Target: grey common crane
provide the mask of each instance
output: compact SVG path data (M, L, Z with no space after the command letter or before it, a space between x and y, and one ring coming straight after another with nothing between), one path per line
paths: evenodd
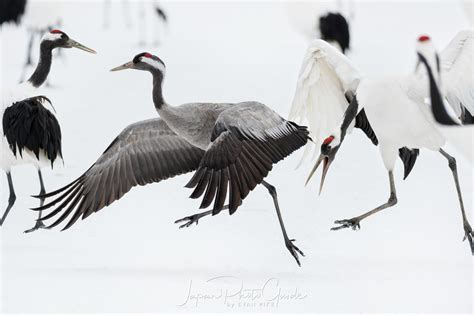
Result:
M70 38L66 33L55 29L43 36L40 46L40 55L38 65L29 79L25 82L15 87L3 101L1 110L2 122L2 133L0 161L0 167L6 172L10 194L8 205L3 215L0 219L0 226L2 226L16 200L11 173L11 167L20 164L33 164L37 169L41 188L40 193L44 193L44 186L41 168L49 165L53 167L54 162L58 159L62 159L60 126L53 113L44 106L49 100L43 96L38 96L38 89L47 79L52 63L52 51L57 48L77 48L92 53L96 52ZM30 232L44 226L39 219L33 228L24 232ZM41 206L45 200L41 199Z
M135 56L132 61L111 70L115 71L133 69L150 72L153 77L153 90L152 97L156 110L161 117L132 124L121 132L92 166L81 176L64 187L39 197L58 197L36 210L43 210L60 203L52 212L42 218L43 220L56 219L49 227L55 227L73 213L63 230L68 229L80 218L84 219L119 199L134 186L156 182L195 170L194 175L185 187L194 188L191 198L203 197L200 208L208 208L214 200L213 209L186 217L175 222L185 222L181 227L190 226L204 216L217 214L227 208L232 215L247 196L258 184L262 184L268 191L272 197L287 249L300 265L298 254L304 255L287 235L280 210L275 188L264 180L270 171L273 165L306 144L309 138L307 129L284 119L265 105L257 102L227 103L190 103L179 106L171 106L163 98L162 85L166 69L164 62L156 56L146 53L142 53ZM224 206L228 194L228 205Z

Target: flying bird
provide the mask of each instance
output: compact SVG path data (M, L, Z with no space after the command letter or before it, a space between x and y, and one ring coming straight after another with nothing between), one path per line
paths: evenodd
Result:
M39 196L48 198L55 196L54 200L35 210L43 210L58 204L43 220L56 219L49 227L55 227L71 215L63 230L70 228L80 217L84 219L119 199L133 187L160 181L195 170L194 175L186 186L194 189L190 197L195 199L203 197L200 208L206 208L213 204L212 209L177 220L176 223L185 222L180 227L186 227L198 222L203 216L219 214L223 209L228 209L230 214L234 214L242 202L258 184L262 184L268 191L272 197L286 246L299 265L299 255L304 255L288 236L283 221L279 206L275 187L263 180L271 170L273 165L304 145L309 140L307 128L286 120L263 104L251 101L233 104L227 103L190 103L172 107L163 98L162 85L166 70L165 64L160 58L149 53L142 53L135 56L132 61L112 69L114 71L133 69L149 72L153 77L153 87L152 98L160 118L133 123L121 132L92 166L81 176L69 184L55 191ZM224 204L228 196L228 205Z
M430 108L425 102L425 98L430 97L433 105L442 101L443 90L461 100L462 95L457 89L449 86L441 87L441 82L444 82L443 64L450 64L451 71L462 70L456 73L461 77L473 75L462 71L464 59L458 57L464 53L473 54L473 50L463 51L469 49L469 45L461 45L457 54L441 55L440 59L429 37L422 36L418 38L417 51L419 62L424 66L426 71L404 76L396 76L381 78L370 78L362 80L354 92L354 96L344 116L342 125L322 142L321 153L315 168L324 160L326 164L323 171L325 175L330 164L333 160L346 134L348 128L359 110L359 106L364 109L378 138L380 152L389 177L390 194L387 202L374 209L363 214L349 219L335 221L336 226L333 230L348 228L359 229L361 221L368 217L385 209L394 206L397 202L397 197L393 172L398 150L401 146L417 149L421 148L437 151L446 159L453 175L461 210L465 239L468 239L471 251L474 255L473 232L467 217L458 178L456 159L442 149L446 141L432 115ZM461 108L451 100L450 104L454 110ZM463 103L468 109L473 103Z
M39 94L38 89L47 79L52 63L52 51L57 48L77 48L92 53L96 52L86 47L70 38L66 33L55 29L43 36L40 46L40 56L36 69L28 80L14 88L2 103L2 136L0 162L0 167L6 172L10 194L7 208L0 220L2 226L16 199L11 173L12 166L23 164L33 164L37 169L41 189L40 194L45 192L41 168L48 166L52 167L56 161L62 160L61 139L61 131L59 123L53 113L47 109L45 105L51 104L48 98ZM42 221L38 220L34 227L24 232L30 232L43 227ZM41 199L41 206L45 200Z

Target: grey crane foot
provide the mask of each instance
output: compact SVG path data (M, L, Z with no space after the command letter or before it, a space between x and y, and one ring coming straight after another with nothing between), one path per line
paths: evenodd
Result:
M301 265L298 254L304 257L305 256L303 252L296 246L292 243L296 240L294 239L287 239L286 241L285 239L285 244L290 253L295 259L299 267Z
M472 229L468 222L467 224L464 224L464 228L465 234L463 240L464 241L467 239L469 243L471 250L472 255L474 255L474 243L473 239L474 237L474 233L472 230Z
M24 231L24 233L29 233L35 231L39 229L47 229L46 227L41 220L35 222L37 223L30 229Z
M199 221L199 220L202 216L198 215L200 214L196 214L194 215L188 216L181 219L175 221L174 223L177 224L182 222L186 222L178 227L181 229L182 228L191 226L194 222L197 225Z
M339 224L340 225L332 228L330 229L334 231L346 228L351 228L354 230L359 230L360 228L360 219L356 218L351 218L353 219L337 220L333 223L335 224Z

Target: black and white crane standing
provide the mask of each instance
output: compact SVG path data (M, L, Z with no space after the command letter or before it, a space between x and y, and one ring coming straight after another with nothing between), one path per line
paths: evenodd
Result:
M135 69L150 72L153 77L153 101L160 118L137 122L124 129L99 158L83 175L64 187L39 197L58 197L37 210L43 210L60 203L56 208L42 219L47 220L55 217L56 219L49 227L58 225L73 213L64 229L71 227L80 217L84 219L120 198L134 186L156 182L195 170L195 174L185 187L194 188L191 198L199 198L204 194L200 208L208 208L214 200L213 209L175 221L185 223L180 227L187 227L208 215L215 215L227 208L232 215L247 196L258 184L262 184L268 191L273 199L286 247L300 265L298 254L303 255L286 233L276 194L276 189L265 180L273 165L304 145L309 140L307 128L286 120L265 105L257 102L227 103L190 103L174 107L165 102L162 91L162 85L166 68L162 60L148 53L137 54L130 62L111 70ZM228 194L228 205L224 206Z
M417 53L420 61L426 68L426 73L416 73L408 76L388 77L380 79L364 79L358 85L340 128L332 132L323 142L320 155L310 177L322 161L324 162L321 187L328 169L345 137L346 132L351 122L356 117L360 103L371 122L372 127L379 141L379 147L383 161L389 175L390 193L388 201L380 206L359 216L348 219L335 221L336 226L333 230L348 228L358 229L362 220L380 211L395 205L397 201L393 172L398 150L402 145L411 148L422 148L437 151L448 160L448 164L452 172L456 187L461 210L465 237L469 242L472 254L474 254L473 232L465 212L455 159L442 149L445 139L433 117L430 108L425 102L425 98L431 96L432 102L442 102L442 91L446 91L446 95L455 95L457 99L461 99L472 91L472 86L464 85L462 90L455 82L445 82L442 70L458 77L460 81L464 77L473 75L472 73L464 71L463 63L471 61L473 52L467 39L472 35L472 31L464 31L457 35L466 38L461 41L455 41L455 46L448 45L440 59L428 36L421 36L418 41ZM468 110L474 104L470 103L462 103ZM456 111L456 105L452 99L450 104ZM461 58L469 54L471 58ZM464 102L469 102L469 98L464 98ZM439 84L443 80L443 87Z
M59 30L53 30L43 36L40 46L40 55L38 65L29 79L25 82L16 86L2 102L2 136L0 162L0 167L6 172L10 193L8 205L3 215L0 219L0 226L2 226L16 199L11 173L12 166L23 164L32 164L37 168L41 188L40 193L44 193L44 185L41 171L41 167L52 166L57 161L62 159L60 126L53 113L44 106L49 100L43 96L39 96L38 88L44 83L50 71L52 60L52 51L58 47L67 48L77 48L92 53L96 52L71 39L67 34ZM38 220L33 228L24 232L30 232L43 227L42 220ZM41 202L43 205L44 198Z

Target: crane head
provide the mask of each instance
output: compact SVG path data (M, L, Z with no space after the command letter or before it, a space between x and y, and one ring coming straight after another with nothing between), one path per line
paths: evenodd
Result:
M341 136L336 133L328 137L322 142L321 149L321 153L316 162L308 177L306 184L307 184L321 163L323 163L323 168L321 180L319 193L321 193L326 175L330 166L335 158L336 154L339 149L341 144L340 137Z
M118 71L128 69L133 69L145 71L154 72L158 71L163 77L167 69L166 68L165 63L158 57L147 52L144 52L137 55L130 61L122 65L115 67L109 71Z
M423 35L418 37L416 49L418 57L418 61L415 72L417 72L420 64L424 59L433 71L435 71L439 73L440 69L439 58L435 48L432 42L430 37L426 35Z
M97 52L81 44L70 38L67 34L62 31L57 29L54 29L44 35L41 41L42 44L50 45L51 49L58 48L75 48L91 53L95 54Z

